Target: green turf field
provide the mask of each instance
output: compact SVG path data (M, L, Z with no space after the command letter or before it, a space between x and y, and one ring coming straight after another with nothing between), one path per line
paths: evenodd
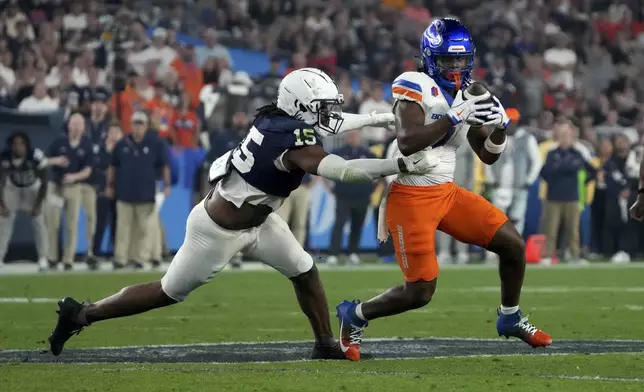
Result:
M178 364L42 364L0 363L0 390L5 391L194 391L210 390L235 391L389 391L396 388L409 387L436 390L609 391L644 391L644 353L634 354L569 355L554 356L528 355L364 361L359 363L315 362L213 364L204 363ZM129 346L237 342L292 341L311 339L308 322L300 312L288 281L275 272L224 272L211 283L197 291L183 304L126 319L107 321L88 328L66 345L68 349L110 346ZM634 267L597 268L530 268L526 277L522 308L536 325L551 333L554 339L579 340L644 340L644 268ZM0 276L0 350L45 348L45 340L55 322L55 300L68 294L80 300L96 300L127 285L156 279L161 275L138 273L64 275ZM407 314L373 322L367 330L366 337L406 337L495 338L495 308L499 305L498 280L495 269L478 268L442 270L435 300L427 307ZM321 271L331 307L343 299L368 299L401 280L398 270L348 270L340 269ZM25 298L35 302L19 302Z

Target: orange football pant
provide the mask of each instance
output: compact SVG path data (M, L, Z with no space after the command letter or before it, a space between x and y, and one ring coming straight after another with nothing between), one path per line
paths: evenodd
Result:
M468 191L452 183L448 183L434 186L412 186L393 183L387 199L386 220L395 248L397 260L406 280L412 282L421 280L430 281L437 277L439 270L435 247L435 230L440 230L465 243L486 247L491 241L496 233L508 220L507 215L481 196Z

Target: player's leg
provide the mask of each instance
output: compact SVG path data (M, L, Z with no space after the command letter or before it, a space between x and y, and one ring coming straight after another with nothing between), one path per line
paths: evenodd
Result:
M514 226L502 211L480 196L462 188L458 188L454 204L439 225L439 229L448 233L458 240L485 248L499 256L499 274L501 282L501 305L498 310L497 332L501 335L518 337L533 346L548 346L551 342L551 337L527 322L527 318L522 318L519 306L520 295L525 273L525 242Z
M394 245L397 260L404 275L405 282L388 290L382 294L363 303L344 301L336 307L340 325L341 341L347 357L352 360L360 360L360 345L364 329L368 325L367 320L372 320L401 313L427 305L431 300L436 288L438 272L438 264L435 252L435 231L440 220L451 204L453 189L453 183L432 187L416 187L394 184L389 193L386 211L386 220Z
M55 356L61 352L66 341L75 333L95 322L138 314L154 309L174 304L183 301L192 291L211 280L230 260L232 256L248 244L251 238L247 232L229 231L217 226L208 215L202 202L194 207L187 220L186 235L183 244L175 256L163 278L159 281L125 287L117 293L92 304L82 304L68 297L59 302L59 315L57 324L49 339L52 352Z
M313 358L344 359L334 338L331 328L328 303L319 273L311 257L298 242L283 219L278 214L270 214L266 221L257 233L256 241L243 252L260 260L273 268L291 280L301 309L309 320L315 337L316 345Z
M134 207L132 203L128 203L121 201L116 201L116 210L118 218L116 221L114 252L113 267L117 269L123 268L127 262L131 240L131 235L134 223Z
M9 243L13 232L16 210L20 203L19 189L11 185L11 184L8 178L2 190L4 205L8 211L7 216L0 215L0 265L2 265L7 252Z
M81 184L81 202L85 213L86 221L86 236L88 247L87 254L88 264L94 264L94 240L97 224L96 208L97 202L97 197L95 188L88 184Z
M46 198L44 207L45 217L45 223L48 235L48 259L52 264L53 267L58 262L60 257L59 253L59 234L61 219L63 201L58 192L60 188L53 182L49 182L47 200Z
M77 245L78 229L78 221L81 203L81 184L72 184L63 188L63 195L66 201L64 210L65 218L65 237L63 255L62 261L63 261L65 269L71 269L73 266Z

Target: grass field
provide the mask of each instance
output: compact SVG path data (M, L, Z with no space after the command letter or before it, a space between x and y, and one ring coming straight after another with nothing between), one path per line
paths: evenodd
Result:
M478 346L497 346L495 327L495 309L499 303L497 271L489 268L455 268L442 271L434 300L428 307L406 314L373 322L365 334L370 338L422 338L431 337L479 339L453 341L462 348L451 354L449 341L440 340L440 359L429 346L426 358L374 360L351 363L299 361L268 363L215 363L206 356L198 363L171 363L142 363L123 354L120 363L20 363L25 360L3 361L0 351L0 391L195 391L212 390L239 391L386 391L408 387L446 391L456 390L587 391L644 391L644 352L593 355L584 345L585 340L644 340L644 269L636 265L610 268L530 268L526 278L521 307L536 325L552 333L555 343L549 352L562 355L536 355L519 341L508 343L498 338L499 353L487 355L462 354L470 348L475 354ZM289 282L275 272L223 272L213 282L197 291L183 304L133 317L96 324L70 340L61 359L74 362L75 349L112 346L183 345L203 343L290 341L311 340L308 322L299 310ZM55 322L55 300L67 294L81 300L96 300L127 285L157 279L161 275L148 273L80 274L0 276L0 350L43 349L48 335ZM321 272L331 307L343 299L368 299L400 281L400 272L393 269L339 269ZM580 340L566 343L566 349L557 348L557 340ZM47 362L54 358L39 354Z

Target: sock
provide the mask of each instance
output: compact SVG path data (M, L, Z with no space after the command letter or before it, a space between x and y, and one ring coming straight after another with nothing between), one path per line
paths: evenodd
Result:
M355 311L355 313L357 317L361 320L366 321L368 321L364 316L362 312L362 303L360 303L356 306Z
M500 308L502 314L506 315L513 314L519 311L519 306L508 307L501 305Z

